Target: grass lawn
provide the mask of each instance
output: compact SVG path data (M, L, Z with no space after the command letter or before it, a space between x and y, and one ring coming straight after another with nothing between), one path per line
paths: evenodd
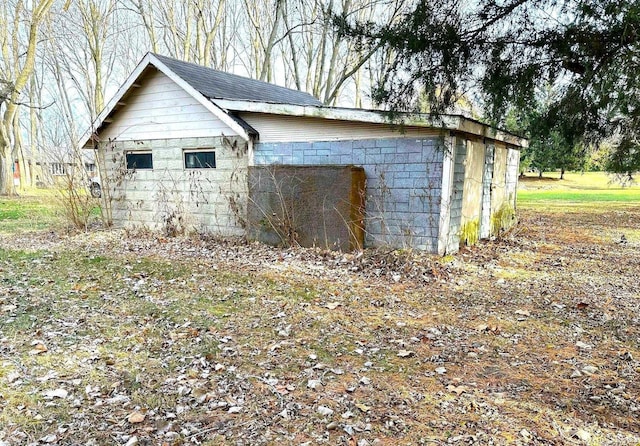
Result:
M17 231L24 231L44 229L60 225L59 212L60 205L54 192L49 190L34 190L27 194L18 198L8 197L0 197L0 233L13 233Z
M47 229L53 229L58 230L63 228L72 229L70 223L65 216L66 210L71 208L69 199L58 190L54 189L29 189L17 197L0 197L0 233L10 234L18 232L25 232ZM73 203L82 213L85 205L89 213L89 222L96 221L100 218L99 200L89 198L85 200L82 194L80 202ZM65 206L66 202L70 206Z
M73 234L39 228L30 221L49 218L49 202L3 200L2 211L14 225L0 229L0 445L79 444L256 445L281 444L382 445L456 444L563 445L640 445L640 339L638 266L640 262L640 206L626 201L574 202L568 211L556 212L565 201L532 196L519 203L519 225L504 239L485 243L444 259L415 253L366 252L362 255L330 253L307 249L285 249L199 238L169 238L114 230Z
M597 206L601 203L640 204L640 187L636 183L625 187L617 181L615 177L599 172L567 172L564 179L545 177L541 179L536 176L528 176L520 178L518 194L518 204L537 208L549 206L553 207L582 206Z

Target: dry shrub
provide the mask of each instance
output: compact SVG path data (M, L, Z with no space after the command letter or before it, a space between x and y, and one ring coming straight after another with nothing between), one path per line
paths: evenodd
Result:
M69 225L79 230L87 230L90 222L93 210L99 205L99 201L91 196L81 176L73 173L67 173L58 184L58 194L57 198L59 202L62 216Z

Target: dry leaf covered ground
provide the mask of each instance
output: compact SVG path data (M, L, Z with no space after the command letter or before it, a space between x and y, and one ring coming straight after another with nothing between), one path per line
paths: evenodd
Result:
M45 230L0 235L0 445L6 445L317 444L341 445L532 444L636 445L640 443L640 314L640 205L614 204L605 206L522 209L518 228L506 237L443 259L404 252L366 252L360 256L299 249L286 250L219 240L171 238L117 231L70 235Z

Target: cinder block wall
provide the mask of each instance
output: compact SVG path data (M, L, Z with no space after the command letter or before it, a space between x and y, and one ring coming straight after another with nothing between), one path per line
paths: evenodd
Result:
M114 226L143 227L156 230L166 230L177 225L176 229L204 231L226 236L243 235L246 221L247 179L247 144L239 138L217 137L202 137L196 138L144 140L104 143L105 165L108 177L102 180L111 204ZM212 169L184 169L183 149L214 149L216 158L216 167ZM154 169L130 171L126 170L125 153L132 151L152 151Z
M351 164L364 167L366 176L366 190L365 243L366 247L385 246L422 249L437 253L438 229L442 183L442 168L444 151L441 140L435 137L421 139L411 138L393 138L356 140L301 142L257 143L254 150L254 165L282 164L305 165L342 165Z

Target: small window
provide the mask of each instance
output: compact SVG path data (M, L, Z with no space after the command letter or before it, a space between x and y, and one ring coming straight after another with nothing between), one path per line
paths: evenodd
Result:
M186 169L207 169L216 167L215 155L215 151L211 150L199 150L195 151L184 151L184 163Z
M64 163L51 163L51 171L52 175L57 176L65 175L66 173L66 167Z
M128 170L153 169L152 152L127 152L126 155L126 166Z

